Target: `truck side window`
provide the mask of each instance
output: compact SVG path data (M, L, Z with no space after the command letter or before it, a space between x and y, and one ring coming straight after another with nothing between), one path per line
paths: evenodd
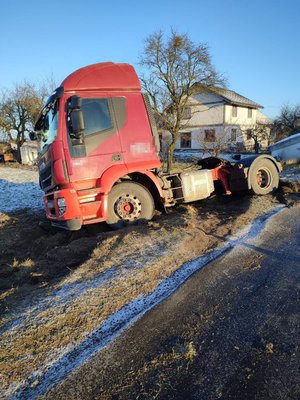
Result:
M113 124L109 109L108 103L108 99L103 99L84 98L82 101L82 105L81 107L83 114L85 130L85 136L97 134L108 130L113 128Z

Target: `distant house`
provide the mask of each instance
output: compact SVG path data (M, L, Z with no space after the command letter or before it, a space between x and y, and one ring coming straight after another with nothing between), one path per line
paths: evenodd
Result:
M180 133L180 137L176 144L176 149L210 149L218 146L225 150L239 151L248 150L253 150L254 145L253 132L256 128L258 124L267 125L272 122L260 112L261 105L231 90L220 88L214 88L204 93L196 94L190 99L189 104L184 111L184 118L186 124ZM268 144L266 140L261 140L260 147L267 147Z
M20 149L21 158L22 164L33 165L35 162L38 156L39 145L38 142L34 141L27 141L25 142L24 142Z

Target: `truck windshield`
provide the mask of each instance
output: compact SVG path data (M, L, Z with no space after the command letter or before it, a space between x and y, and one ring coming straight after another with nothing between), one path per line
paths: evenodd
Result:
M57 134L58 120L58 100L53 101L55 102L49 104L47 107L45 114L43 116L43 123L42 121L43 128L41 134L42 143L42 147L43 149L46 145L50 145L55 139Z

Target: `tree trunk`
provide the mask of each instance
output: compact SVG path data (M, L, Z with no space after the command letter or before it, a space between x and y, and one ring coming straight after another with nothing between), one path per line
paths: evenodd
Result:
M173 165L173 154L176 146L176 142L174 140L169 146L168 150L167 165L167 173L171 173Z
M256 154L259 152L259 144L258 139L254 138L255 142L254 146L254 150Z
M21 164L22 160L21 159L21 151L20 149L24 142L24 140L22 138L22 134L20 133L19 132L16 140L17 148L16 158L17 162ZM23 135L24 137L24 134Z
M21 154L20 147L21 147L18 143L17 147L16 156L16 160L20 165L22 161L21 158Z

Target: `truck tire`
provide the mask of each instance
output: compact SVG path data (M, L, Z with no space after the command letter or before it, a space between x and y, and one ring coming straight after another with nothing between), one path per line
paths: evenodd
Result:
M272 161L268 159L262 159L254 163L254 165L250 169L250 174L249 179L252 191L256 194L260 195L264 195L272 192L278 188L279 184L279 175L278 171L276 167Z
M152 196L148 190L143 186L137 183L131 182L123 182L114 186L111 190L108 196L108 215L107 224L114 229L118 229L130 225L134 224L138 221L146 221L152 219L154 211L154 201Z

